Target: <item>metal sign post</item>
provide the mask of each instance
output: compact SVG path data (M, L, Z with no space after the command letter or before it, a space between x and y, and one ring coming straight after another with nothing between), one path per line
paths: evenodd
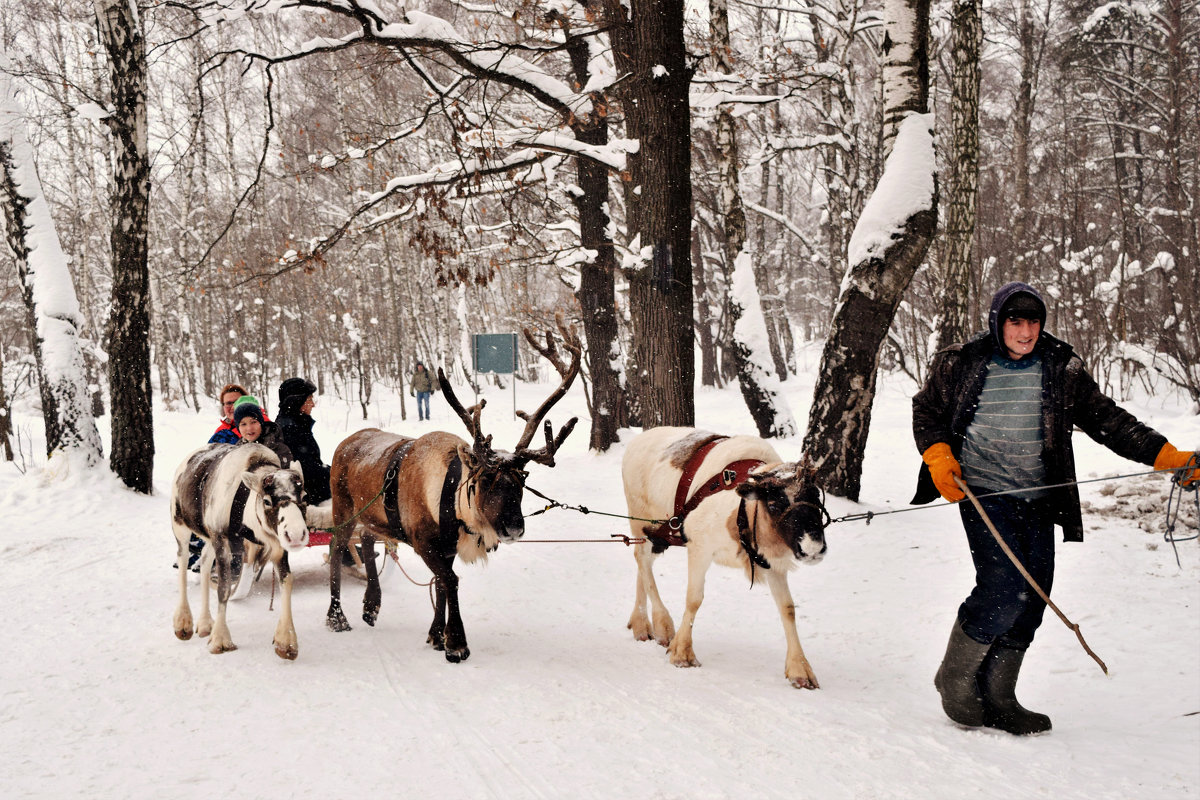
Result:
M472 339L473 368L476 375L483 373L510 374L511 378L513 414L516 419L515 394L515 374L517 367L517 333L502 333L500 334L473 334Z

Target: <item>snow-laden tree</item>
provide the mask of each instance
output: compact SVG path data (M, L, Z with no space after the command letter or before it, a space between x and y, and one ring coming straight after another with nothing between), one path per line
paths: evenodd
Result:
M67 261L41 187L23 117L4 53L0 50L0 206L4 211L6 243L16 259L38 373L48 457L61 454L91 467L102 459L102 445L90 407L79 337L82 318Z
M856 223L847 254L848 266L823 352L804 442L805 452L814 460L826 488L834 494L857 500L876 384L880 349L899 304L935 233L937 214L937 180L931 115L926 113L929 81L929 0L887 0L884 10L885 30L882 44L884 115L884 144L890 151L882 176Z
M769 336L749 254L743 251L735 263L729 302L735 322L730 345L736 365L742 396L762 438L793 437L798 431L783 390L781 379L775 372L769 344Z

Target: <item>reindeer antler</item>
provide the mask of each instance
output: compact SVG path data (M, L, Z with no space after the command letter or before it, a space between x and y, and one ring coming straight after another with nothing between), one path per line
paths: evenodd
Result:
M516 414L526 422L526 427L514 451L514 457L520 461L534 461L550 466L554 465L554 454L573 429L579 419L573 417L554 437L552 427L548 421L545 426L546 446L538 450L529 450L528 446L546 414L566 393L579 371L582 351L581 342L573 326L568 327L564 324L562 312L555 314L556 326L563 341L563 346L571 355L571 364L565 364L556 346L551 332L546 332L544 345L540 344L528 328L522 330L529 344L551 363L562 377L561 383L541 405L532 416L520 411Z
M477 455L483 455L486 450L490 449L491 436L485 437L482 434L480 419L482 410L486 404L486 399L481 398L478 404L466 409L457 398L441 367L438 367L438 381L446 400L462 420L473 438L473 448Z

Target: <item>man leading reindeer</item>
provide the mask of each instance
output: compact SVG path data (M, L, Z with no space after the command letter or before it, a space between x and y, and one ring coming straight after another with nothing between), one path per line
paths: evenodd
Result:
M1103 393L1070 345L1045 332L1046 306L1040 294L1028 284L1013 282L1002 286L992 298L987 331L968 341L947 348L935 355L926 384L913 399L913 434L923 459L915 503L926 503L940 496L953 503L965 499L956 478L972 491L1001 536L1040 586L1049 593L1054 569L1053 526L1063 527L1065 541L1082 541L1082 520L1078 490L1073 484L1075 473L1071 436L1075 426L1120 456L1161 470L1191 467L1185 476L1188 484L1200 478L1191 452L1181 452ZM959 725L993 727L1019 736L1049 731L1052 723L1046 715L1026 710L1015 698L1015 686L1024 656L1047 607L997 544L973 504L962 503L960 511L976 571L976 586L959 608L944 658L934 680L946 715Z

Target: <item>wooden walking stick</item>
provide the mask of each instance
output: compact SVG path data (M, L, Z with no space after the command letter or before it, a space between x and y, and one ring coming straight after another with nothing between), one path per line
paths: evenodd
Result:
M957 485L966 495L980 515L995 540L1020 573L1048 606L1053 610L1066 626L1074 632L1083 648L1096 662L1107 676L1108 670L1105 664L1088 645L1077 624L1071 622L1042 589L1021 563L1001 536L975 496L959 476L955 475L953 479Z

